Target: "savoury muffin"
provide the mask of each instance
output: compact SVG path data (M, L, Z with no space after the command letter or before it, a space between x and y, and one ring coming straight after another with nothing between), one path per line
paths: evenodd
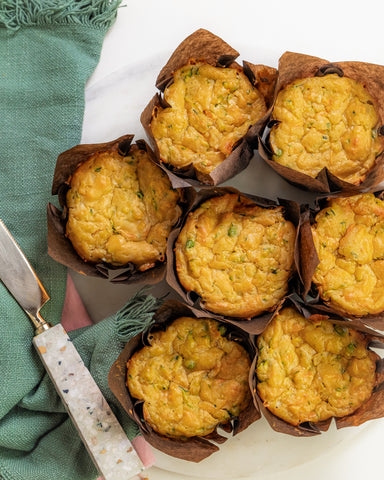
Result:
M270 144L275 162L315 178L325 166L333 175L344 181L358 186L374 164L376 158L383 149L383 139L378 135L379 119L375 102L364 86L347 77L341 77L336 74L329 74L321 77L310 77L297 80L280 91L272 112L272 119L276 121L270 132Z
M275 415L289 423L295 425L305 422L318 422L333 417L341 417L351 414L370 398L376 379L376 354L367 349L367 340L361 332L327 321L310 322L295 309L287 306L276 316L257 340L259 352L256 369L257 381L257 391L266 408Z
M229 422L231 418L239 415L251 402L251 395L248 380L250 365L249 355L241 345L225 337L226 327L214 320L201 318L179 317L168 326L165 331L158 331L151 334L149 338L150 344L137 351L127 362L127 383L131 396L139 400L143 400L143 413L145 421L157 432L168 437L176 438L198 436L204 436L214 431L217 425Z
M173 189L167 176L150 159L147 152L133 145L127 156L122 156L116 151L98 152L79 165L69 181L69 189L66 196L68 215L66 226L66 234L76 251L84 261L96 263L103 262L116 266L122 266L132 262L140 272L152 267L158 262L164 261L168 234L182 212L179 206L179 193Z
M158 147L161 161L179 169L193 164L195 169L204 174L209 174L230 155L237 142L244 137L250 126L256 123L266 112L266 106L263 97L251 83L240 67L229 68L215 67L205 63L190 63L174 72L173 83L164 90L164 98L169 108L155 107L152 118L150 128Z
M384 202L371 193L366 193L353 196L330 199L327 204L316 216L315 221L311 228L315 247L320 261L317 267L312 280L316 286L322 299L334 306L352 315L359 315L377 314L384 311Z
M257 205L245 196L234 193L229 193L221 196L212 197L201 204L197 209L190 213L175 243L175 258L178 280L185 290L196 292L201 298L203 307L211 312L228 316L250 318L273 308L287 292L289 279L293 271L293 265L295 234L295 226L284 218L284 211L282 207L265 208Z

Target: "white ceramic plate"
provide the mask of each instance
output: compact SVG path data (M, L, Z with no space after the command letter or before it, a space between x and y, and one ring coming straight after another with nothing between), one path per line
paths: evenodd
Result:
M327 476L330 480L341 478L352 480L376 476L380 461L379 446L384 420L369 422L360 427L348 428L339 431L332 425L328 432L309 438L298 438L274 432L263 418L238 435L228 439L219 452L198 464L182 461L156 451L156 465L146 473L151 480L184 480L233 479L261 480L273 479L286 480L323 479ZM141 112L156 91L154 85L158 73L168 58L172 50L149 51L148 46L144 55L133 55L133 62L115 70L110 74L98 74L89 82L86 92L86 107L83 130L82 143L96 143L113 140L124 134L135 134L135 140L146 137L139 120ZM295 199L301 203L313 200L314 196L289 185L279 177L256 156L249 167L234 179L226 183L244 192L271 198L283 197ZM110 284L106 281L96 278L87 278L72 272L74 280L88 310L94 321L99 321L120 308L137 291L136 287ZM155 294L162 295L170 289L163 281L151 291ZM272 59L261 58L260 62L276 66L277 57ZM251 52L236 46L243 54ZM155 40L150 46L158 46ZM253 56L243 57L251 61ZM268 50L264 50L264 55L268 56Z

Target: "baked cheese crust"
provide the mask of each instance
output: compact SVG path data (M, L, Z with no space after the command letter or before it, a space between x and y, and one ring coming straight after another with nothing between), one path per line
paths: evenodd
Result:
M154 266L156 262L164 261L168 234L182 212L178 204L180 194L173 189L167 176L149 158L147 153L134 145L127 156L123 156L116 152L108 152L96 153L78 167L70 180L70 188L67 193L68 220L66 226L66 234L77 252L83 260L96 263L105 262L112 265L119 266L132 262L139 270L143 271Z
M156 107L151 123L151 130L159 149L161 160L178 168L193 164L196 170L209 175L232 151L235 144L246 134L249 127L258 121L266 112L265 102L258 90L254 87L240 68L222 68L203 63L190 63L175 72L173 83L164 90L164 98L170 107L166 108Z
M131 357L127 364L127 384L131 395L138 400L144 400L143 407L144 418L156 432L166 436L175 438L207 435L213 431L217 425L227 423L233 416L237 416L252 402L248 380L251 359L245 349L235 341L228 340L225 336L225 326L212 319L198 319L187 317L180 317L170 324L165 331L154 332L150 337L150 346L145 346Z
M321 77L311 77L297 80L279 92L271 117L278 122L270 131L270 142L274 161L288 167L314 177L325 167L338 178L352 184L360 184L369 170L374 164L376 156L383 151L383 141L377 132L379 119L373 99L362 85L351 79L332 74Z
M285 219L283 207L265 208L258 206L251 200L242 195L229 193L224 195L211 198L200 205L195 211L191 212L175 243L175 254L177 275L182 286L188 291L193 291L200 295L205 308L212 312L229 316L250 318L274 307L288 290L288 281L293 271L293 262L295 235L295 226Z
M370 398L376 379L376 355L367 348L367 341L361 332L327 321L313 323L307 320L293 308L287 307L276 316L257 340L259 352L256 371L258 381L257 391L265 406L274 414L294 426L304 422L318 422L333 417L342 417L350 414Z
M312 226L312 233L315 246L320 262L314 274L313 281L323 299L353 315L377 314L384 311L384 202L370 193L366 193L348 197L329 199L327 206L316 215L315 222Z

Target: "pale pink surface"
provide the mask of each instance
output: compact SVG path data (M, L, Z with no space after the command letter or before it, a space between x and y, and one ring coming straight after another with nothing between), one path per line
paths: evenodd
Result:
M68 272L67 279L67 286L65 299L61 319L61 323L66 331L70 331L93 324L76 289L73 281ZM142 436L139 436L132 440L133 445L145 467L148 468L154 464L155 458L150 446ZM103 480L101 476L97 480Z
M144 438L141 435L136 437L132 440L132 444L135 449L139 455L142 462L147 469L155 464L155 457L152 450L150 446Z
M89 316L79 295L76 289L73 280L68 272L67 279L67 286L65 299L62 313L61 322L65 330L69 331L74 330L78 328L90 325L93 323Z

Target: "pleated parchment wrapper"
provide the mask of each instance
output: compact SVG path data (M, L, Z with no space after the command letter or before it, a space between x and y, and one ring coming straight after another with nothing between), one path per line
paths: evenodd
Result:
M316 215L327 205L327 200L333 196L319 197L315 202L315 208L304 208L301 214L300 225L295 253L296 261L300 283L298 290L300 297L323 313L329 315L337 315L357 322L377 330L384 331L384 311L379 314L360 316L353 315L321 299L316 286L312 283L312 279L319 261L313 239L311 227L314 224ZM384 191L380 191L372 192L377 197L383 200L384 196ZM342 196L352 195L356 193L350 193ZM341 195L334 195L336 197Z
M126 383L127 371L127 362L136 351L149 344L148 337L154 330L165 329L174 320L182 316L195 317L192 311L184 304L175 300L168 300L156 311L153 318L155 323L147 330L131 339L125 346L123 350L110 369L108 376L108 383L111 390L131 418L137 423L144 438L155 448L171 456L193 462L199 462L219 450L219 445L226 441L227 437L222 435L216 430L207 436L201 437L197 436L184 440L172 439L157 433L146 423L142 416L142 403L131 397ZM260 413L251 400L249 407L242 412L228 424L221 427L225 432L235 435L244 430L261 417ZM252 337L235 327L227 326L227 338L240 342L249 354L252 363L255 354L255 345Z
M53 259L62 264L83 275L103 278L115 283L133 284L137 283L156 284L163 279L166 267L166 261L157 263L154 267L142 272L137 269L132 263L122 267L116 267L103 263L93 264L85 261L77 254L70 241L65 234L65 228L67 215L66 196L69 187L68 181L78 165L85 161L95 154L100 152L117 151L124 156L129 154L134 136L129 134L107 143L91 144L84 144L78 145L62 153L58 156L53 179L52 194L57 195L61 209L49 203L47 207L48 239L48 252ZM193 201L195 195L194 188L179 189L181 196L181 205L182 210ZM153 160L153 152L144 140L137 140L136 145L147 152Z
M339 428L358 426L368 421L380 418L384 416L384 360L376 353L377 357L376 366L376 382L371 397L359 408L353 414L343 417L337 418L333 417L325 421L314 423L310 422L306 422L296 426L289 423L276 416L266 408L257 393L257 378L255 372L257 360L257 354L254 360L252 367L254 374L251 381L251 386L255 402L273 430L282 433L294 436L303 437L308 437L318 435L328 430L332 421L335 421L336 427ZM317 321L326 320L338 325L360 331L369 338L368 348L384 349L384 336L366 327L359 322L349 321L335 315L328 315L302 303L293 295L287 298L274 315L278 315L278 311L286 307L292 306L298 310L303 316L309 320Z
M330 63L326 60L317 57L291 52L286 52L279 58L278 75L274 96L274 103L279 92L287 86L296 80L316 76L322 76L333 73L350 78L363 85L376 102L379 123L378 134L384 136L384 66L361 62L351 61L343 61ZM339 179L326 168L322 169L315 178L275 162L272 158L272 153L268 145L268 130L271 125L268 121L268 126L259 138L258 152L267 164L290 183L306 190L322 193L347 192L357 192L374 186L381 182L384 178L383 166L384 162L384 152L380 153L371 169L368 171L360 185L355 185Z
M217 185L235 176L247 167L257 144L258 134L268 118L268 112L248 130L247 134L238 142L230 155L208 175L197 172L192 164L181 169L176 168L161 161L159 151L151 129L151 124L153 112L158 106L165 107L169 106L165 101L162 94L167 86L173 82L173 75L175 71L187 64L189 60L204 61L212 66L225 68L234 65L240 66L234 62L240 54L219 37L204 29L199 29L186 38L176 49L158 75L156 85L160 92L155 95L143 111L141 117L141 122L146 132L156 156L158 164L166 171L170 178L174 187L178 187L190 185L199 185L203 187L207 185ZM275 68L263 65L257 65L244 61L242 67L244 73L253 85L263 96L268 110L271 104L277 73Z
M210 317L224 322L233 324L252 335L256 335L262 332L269 321L274 312L284 300L285 297L280 300L272 311L268 311L252 318L246 318L242 319L216 314L205 309L200 296L195 292L190 292L186 291L179 281L177 274L175 261L174 246L179 234L183 227L188 215L185 215L182 223L171 232L168 240L166 280L169 285L193 311L196 317ZM207 189L203 189L197 192L194 203L191 205L188 213L196 209L205 201L213 197L233 193L244 196L252 200L256 205L266 208L273 208L277 206L282 206L285 211L285 218L293 223L298 233L298 229L300 218L300 206L295 201L291 200L280 199L276 201L243 193L232 187L214 187ZM298 279L296 273L296 267L289 282L287 295L296 290Z

